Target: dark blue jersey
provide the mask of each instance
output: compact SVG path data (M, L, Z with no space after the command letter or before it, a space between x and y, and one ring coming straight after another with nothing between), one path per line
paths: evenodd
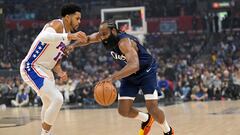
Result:
M140 44L137 38L133 36L126 33L122 33L118 34L118 36L119 42L121 39L128 38L136 43L138 49L137 54L138 52L139 64L140 68L138 72L130 76L136 76L141 74L147 70L151 67L156 66L155 60L151 55L146 49L143 45ZM117 60L121 67L124 67L127 63L126 58L120 50L118 45L115 46L115 47L110 50L111 56L116 60Z

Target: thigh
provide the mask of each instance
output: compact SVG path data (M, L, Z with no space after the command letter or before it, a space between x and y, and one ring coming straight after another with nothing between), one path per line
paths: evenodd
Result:
M153 71L143 77L141 79L140 83L140 87L142 90L144 94L151 94L156 90L158 89L157 84L157 75L156 71Z
M118 109L123 111L123 110L127 112L129 112L130 109L133 105L133 101L135 100L127 99L121 99L123 100L119 100L118 105Z
M22 78L24 81L26 83L35 90L35 91L39 96L40 89L43 87L45 80L49 80L53 82L55 84L54 78L53 74L51 70L47 70L43 68L39 67L34 66L36 67L32 68L34 67L30 68L23 68L21 67L20 73Z
M39 91L42 86L43 86L44 78L36 75L34 71L32 71L26 72L25 70L21 70L20 72L21 76L25 83L29 85L30 87L34 89L34 90L39 96Z
M119 94L119 99L127 99L134 100L137 94L138 94L139 88L138 86L127 80L124 80L124 78L121 82L121 84Z

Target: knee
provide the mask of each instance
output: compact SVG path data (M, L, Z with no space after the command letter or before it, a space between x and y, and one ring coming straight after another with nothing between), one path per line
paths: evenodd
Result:
M159 111L158 104L153 102L154 103L148 103L146 107L147 107L147 109L150 114L154 114Z
M118 112L121 116L126 117L128 117L129 113L129 110L124 108L118 108Z
M155 103L148 103L147 105L147 109L148 111L154 118L156 120L161 124L164 122L165 118L164 112L160 109L159 109L157 104Z
M59 95L55 97L54 101L56 105L61 106L62 106L63 102L63 97L60 93Z

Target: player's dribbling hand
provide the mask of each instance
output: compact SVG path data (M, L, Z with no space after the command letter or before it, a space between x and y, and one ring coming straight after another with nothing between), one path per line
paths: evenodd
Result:
M61 72L57 74L59 76L61 81L66 82L68 80L68 76L66 72Z
M112 77L108 77L108 78L102 80L98 83L108 82L112 83L113 81Z

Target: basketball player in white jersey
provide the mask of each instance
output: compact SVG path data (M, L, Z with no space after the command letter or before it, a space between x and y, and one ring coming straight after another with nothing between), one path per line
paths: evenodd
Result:
M46 24L43 29L34 41L27 55L22 62L20 68L20 72L23 80L35 90L41 98L43 104L41 113L42 127L41 135L50 135L50 130L56 119L61 107L63 103L63 96L56 87L54 78L53 73L54 72L65 82L68 78L67 74L62 69L60 63L61 58L65 55L62 53L71 40L76 40L80 42L86 42L87 38L84 32L70 33L77 30L79 26L81 17L81 10L79 6L75 4L71 3L63 6L61 12L62 18L53 20Z

